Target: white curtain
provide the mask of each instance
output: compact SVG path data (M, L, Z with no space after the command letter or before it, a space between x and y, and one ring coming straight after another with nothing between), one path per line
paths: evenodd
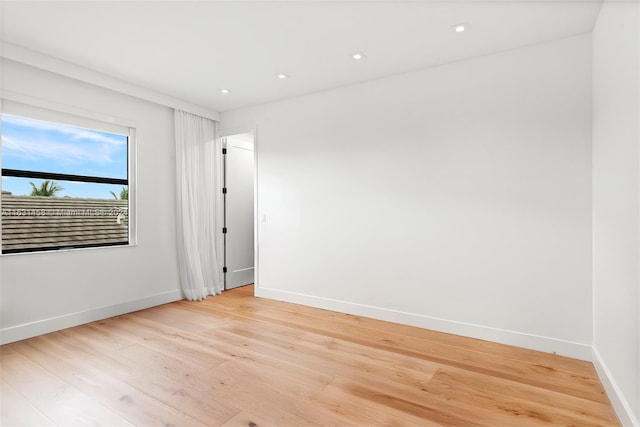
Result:
M182 289L186 298L190 300L199 300L220 293L223 287L222 262L223 264L222 211L221 185L222 173L221 148L217 136L217 125L214 121L185 112L176 110L175 117L177 186L177 236L179 271Z

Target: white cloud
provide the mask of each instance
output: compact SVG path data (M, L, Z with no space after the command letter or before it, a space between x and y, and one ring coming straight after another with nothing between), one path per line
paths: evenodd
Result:
M68 136L75 140L85 139L103 143L118 145L122 145L126 143L126 139L110 137L101 132L48 122L22 118L17 116L3 115L2 119L3 123L11 124L29 129L34 129L59 132Z
M69 142L28 138L16 138L5 135L2 135L2 141L3 155L8 156L12 154L19 157L32 160L43 159L55 160L63 163L86 162L103 164L113 162L112 157L117 151L121 151L122 147L112 145L107 143L99 144L89 144L85 145Z

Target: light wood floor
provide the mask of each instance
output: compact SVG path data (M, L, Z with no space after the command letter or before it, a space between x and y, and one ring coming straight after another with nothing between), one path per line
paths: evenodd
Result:
M300 426L323 425L352 426L532 426L545 425L598 426L619 425L590 363L503 345L253 297L253 287L243 287L200 302L178 302L2 346L1 351L1 426L25 425L182 426Z

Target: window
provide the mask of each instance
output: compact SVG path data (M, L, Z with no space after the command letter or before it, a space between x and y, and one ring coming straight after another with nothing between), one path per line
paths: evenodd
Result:
M131 244L129 159L132 129L58 113L25 115L9 111L1 115L2 147L2 254L66 249L122 245ZM41 120L43 116L57 121Z

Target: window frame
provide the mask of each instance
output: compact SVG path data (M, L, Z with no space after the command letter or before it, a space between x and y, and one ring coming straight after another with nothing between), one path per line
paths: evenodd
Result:
M64 108L60 105L42 107L43 102L27 103L5 99L0 99L1 113L26 119L44 121L79 128L127 136L127 175L126 179L25 170L6 168L1 168L1 176L6 176L22 178L46 179L63 181L86 182L100 184L109 184L126 185L128 190L128 237L127 242L117 243L103 243L40 247L24 249L13 249L5 250L2 246L2 216L0 216L0 256L7 256L49 252L59 252L103 248L131 247L137 245L136 175L136 129L132 122L71 107ZM0 167L2 164L2 150L0 150ZM0 138L2 134L1 118L0 120ZM0 209L2 203L0 198Z

